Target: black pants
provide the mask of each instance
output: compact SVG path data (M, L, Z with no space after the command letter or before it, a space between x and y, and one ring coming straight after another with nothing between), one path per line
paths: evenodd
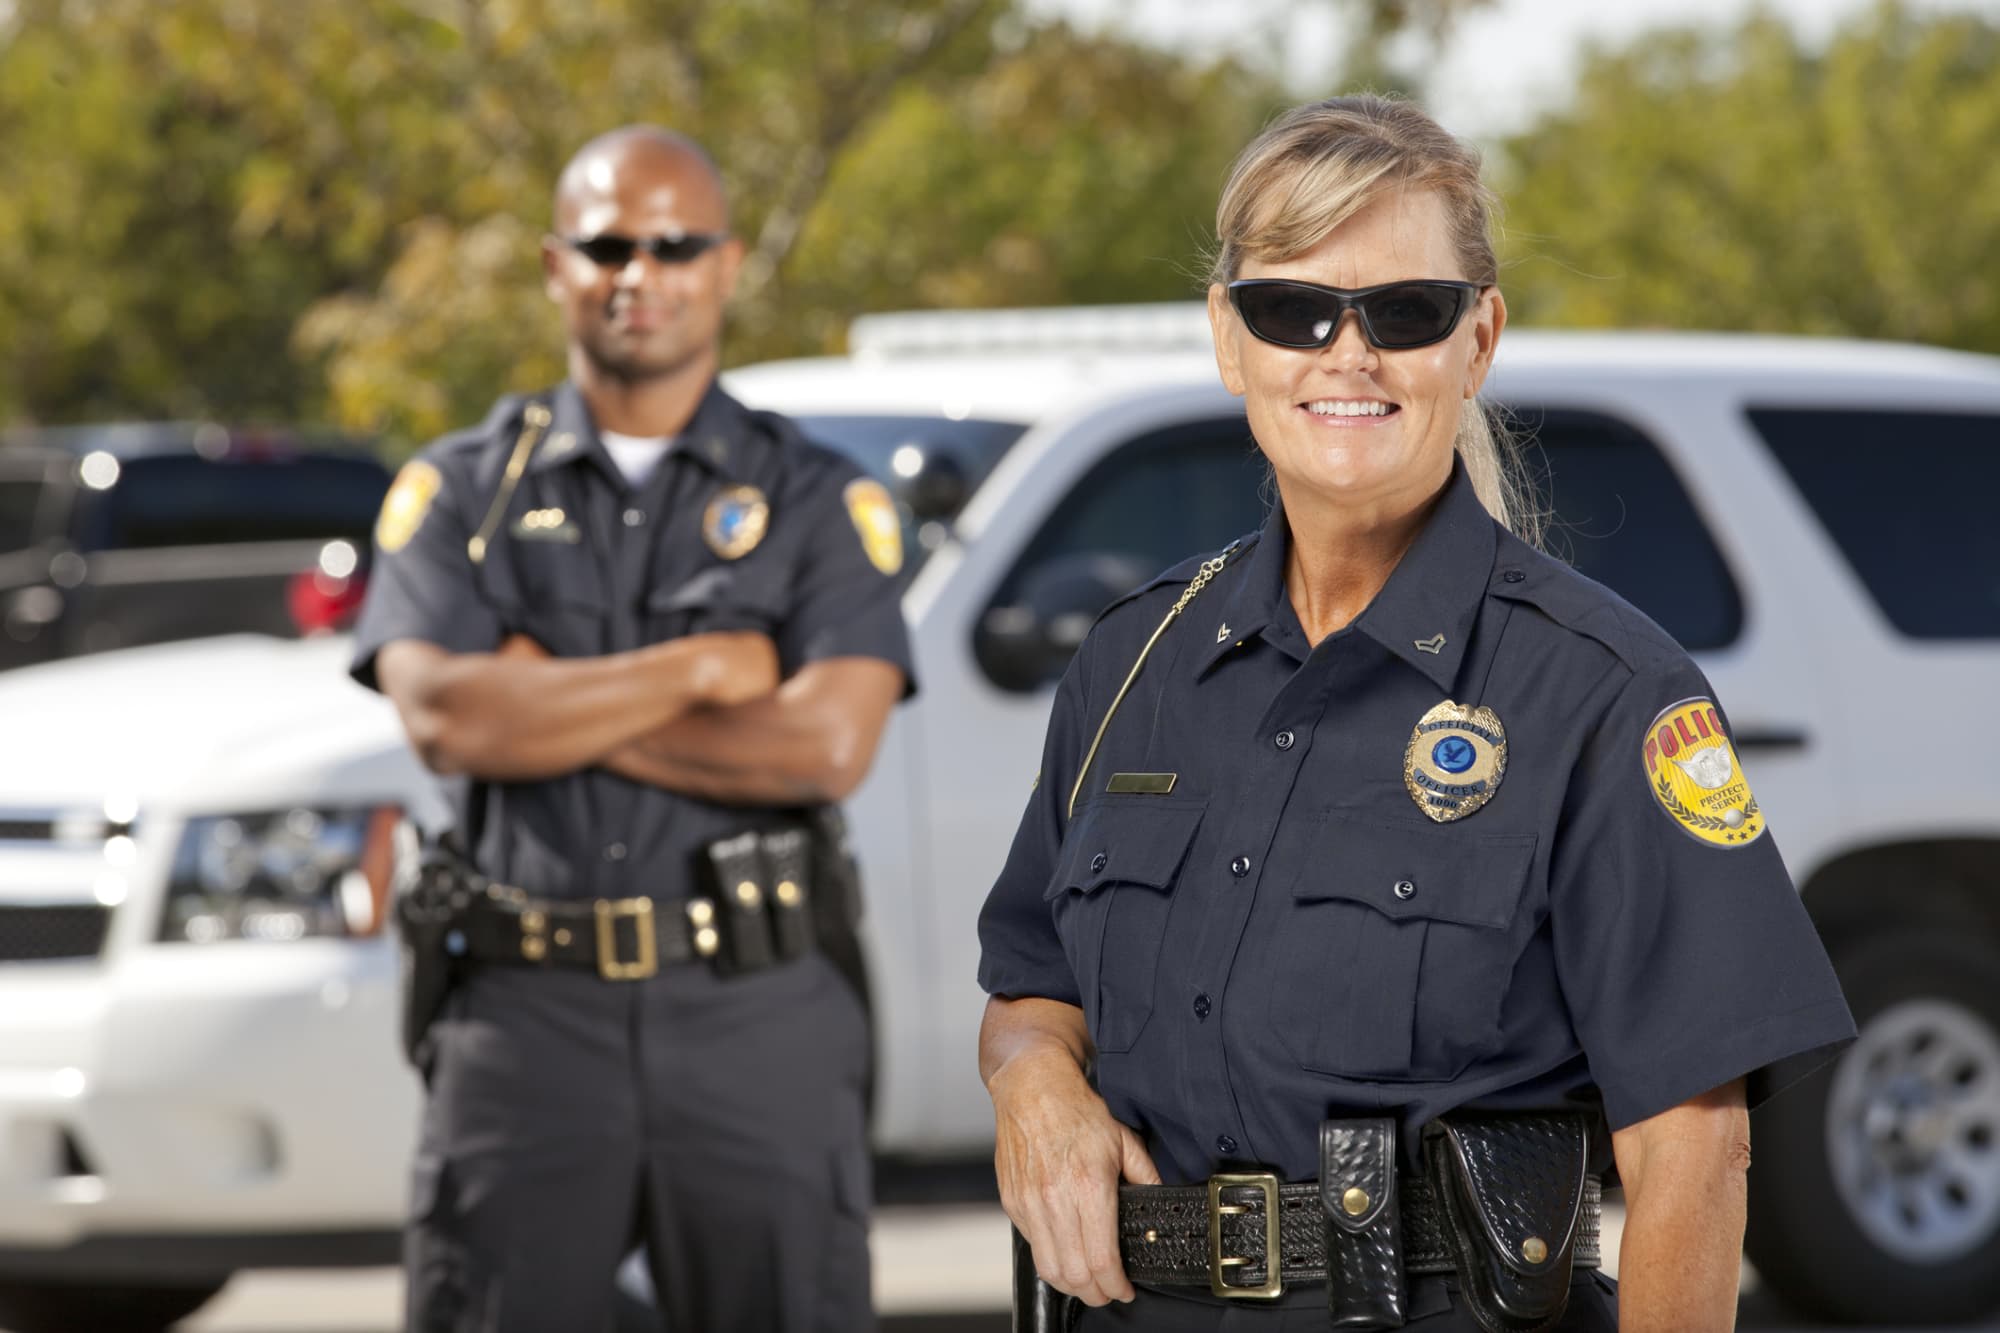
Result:
M871 1328L866 1220L870 1188L863 1105L868 1035L861 1007L823 958L813 956L747 976L723 979L701 966L679 966L642 982L609 982L578 969L483 967L451 997L437 1029L405 1246L409 1329L419 1333L594 1333L611 1327L615 1269L634 1244L643 1242L668 1333L844 1333Z
M1260 1309L1254 1302L1210 1303L1140 1288L1136 1300L1095 1308L1083 1307L1071 1333L1108 1333L1112 1330L1141 1330L1156 1333L1325 1333L1329 1317L1324 1303ZM1413 1333L1481 1333L1477 1325L1457 1302L1455 1289L1443 1277L1420 1278L1412 1285L1411 1318L1403 1327ZM1565 1317L1552 1333L1615 1333L1618 1325L1615 1283L1593 1272L1576 1274Z

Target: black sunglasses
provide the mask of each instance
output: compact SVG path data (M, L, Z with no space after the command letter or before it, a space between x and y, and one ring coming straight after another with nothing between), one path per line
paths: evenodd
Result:
M1468 281L1416 280L1355 289L1339 289L1306 282L1272 279L1245 279L1228 284L1228 296L1248 330L1260 340L1288 348L1319 349L1332 343L1348 308L1356 312L1364 338L1377 349L1400 350L1422 347L1447 339L1472 304L1481 287Z
M690 233L637 238L608 233L587 237L561 237L564 243L600 267L622 268L630 263L636 252L643 250L661 264L672 265L687 263L727 239L727 233Z

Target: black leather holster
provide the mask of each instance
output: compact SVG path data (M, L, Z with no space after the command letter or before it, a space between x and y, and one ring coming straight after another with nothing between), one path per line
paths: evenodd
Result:
M453 949L453 937L475 897L484 894L487 885L450 834L425 841L400 867L392 909L401 944L401 1034L405 1055L418 1070L427 1072L429 1061L428 1033L442 1010L463 959L463 946Z
M1330 1327L1347 1330L1383 1330L1399 1328L1406 1323L1408 1306L1397 1176L1397 1121L1391 1117L1326 1120L1320 1128L1320 1196L1325 1213Z
M1588 1131L1585 1116L1569 1113L1458 1113L1427 1126L1425 1148L1429 1172L1443 1198L1450 1224L1463 1296L1474 1319L1489 1333L1542 1333L1558 1324L1566 1309L1588 1174Z

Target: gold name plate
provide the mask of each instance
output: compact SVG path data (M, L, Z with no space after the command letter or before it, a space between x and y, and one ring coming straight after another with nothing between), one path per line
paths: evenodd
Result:
M1165 795L1171 793L1177 781L1177 773L1115 773L1110 778L1105 791L1112 794L1146 794Z

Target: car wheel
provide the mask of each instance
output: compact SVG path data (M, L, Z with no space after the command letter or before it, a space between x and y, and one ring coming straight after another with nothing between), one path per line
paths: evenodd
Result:
M2000 949L1977 934L1924 929L1836 948L1833 958L1859 1029L1859 1039L1837 1061L1759 1109L1754 1118L1747 1246L1752 1262L1784 1300L1823 1318L1862 1322L1935 1323L1974 1319L2000 1306L2000 956Z
M158 1333L202 1306L223 1288L228 1276L184 1284L136 1285L102 1283L0 1282L0 1325L14 1333L72 1333L87 1329L94 1333Z

